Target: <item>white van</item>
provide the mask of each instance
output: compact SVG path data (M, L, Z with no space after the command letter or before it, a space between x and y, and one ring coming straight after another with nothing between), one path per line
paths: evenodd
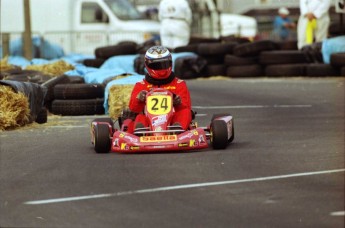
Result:
M137 43L141 43L155 35L159 34L160 22L145 19L128 0L30 0L31 26L33 35L38 35L43 37L48 41L61 46L67 54L72 52L84 54L93 54L96 47L114 45L122 41L133 41ZM20 37L21 33L24 32L24 13L23 0L1 0L1 33L10 33L12 40Z

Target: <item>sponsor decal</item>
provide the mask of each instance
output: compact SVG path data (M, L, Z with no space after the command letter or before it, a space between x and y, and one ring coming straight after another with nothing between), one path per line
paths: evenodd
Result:
M137 143L138 141L138 139L136 138L131 137L130 135L125 135L124 138L129 140L129 141L133 143Z
M155 127L155 131L162 131L162 127L160 126L156 128Z
M127 150L128 148L126 143L121 143L121 148L119 149L123 150Z
M175 90L176 88L176 86L167 86L165 87L164 88L164 89L171 90Z
M119 147L119 140L117 137L113 142L113 147Z
M197 146L197 144L195 140L193 139L191 139L189 143L189 145L190 147Z
M189 132L189 133L180 137L180 141L181 140L188 138L192 138L194 134L191 132Z
M120 133L119 136L121 138L122 138L126 135L124 133Z
M178 147L189 147L189 144L187 143L180 143L179 142Z
M198 135L198 131L197 130L193 130L193 134L196 135Z
M201 143L205 143L206 142L203 135L200 135L198 140L200 144Z
M150 95L166 95L169 93L166 91L162 91L164 92L154 92Z
M141 136L140 138L140 142L160 142L175 141L177 140L177 136L175 135L163 135L161 136Z
M130 150L139 150L141 148L138 146L132 146L131 145Z
M166 122L167 122L167 115L163 115L161 116L156 116L152 118L152 125L155 126L160 125Z
M166 147L162 145L161 146L159 145L155 145L157 146L153 146L153 148L157 149L161 149Z

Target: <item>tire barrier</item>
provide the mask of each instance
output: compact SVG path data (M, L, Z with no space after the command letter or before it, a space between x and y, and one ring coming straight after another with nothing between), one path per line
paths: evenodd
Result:
M196 55L184 57L184 53L174 61L174 71L179 77L187 80L201 77L218 76L223 76L231 78L256 77L324 77L345 76L345 53L334 53L330 55L330 64L325 64L322 60L322 54L319 49L313 49L308 52L297 49L297 41L276 42L268 40L253 41L229 36L231 37L221 37L220 39L193 37L188 45L179 47L172 50L172 54L186 52L192 53ZM46 65L36 66L26 69L12 66L4 68L3 60L1 60L0 82L4 81L17 83L32 84L45 90L44 102L36 107L33 115L29 119L38 123L46 123L48 110L54 114L63 115L87 115L104 114L105 90L107 83L119 78L117 73L107 78L101 84L85 82L86 78L79 76L77 70L75 76L68 76L61 73L73 68L68 64L58 63L64 70ZM102 69L102 65L111 57L122 55L139 55L133 61L133 67L136 73L143 75L145 69L143 56L148 48L157 44L151 40L139 45L129 41L115 45L95 49L96 59L85 59L81 62L86 66ZM118 103L118 98L114 95L113 103L109 106L111 111L115 113L119 110L114 111ZM311 54L316 57L311 59ZM129 73L124 73L124 78Z
M228 67L226 71L226 76L231 77L255 77L264 75L264 71L263 67L259 64L251 64L253 65L232 66Z
M280 77L299 76L306 76L306 66L309 64L283 64L281 65L270 65L266 66L265 71L265 75L271 77Z
M51 104L51 111L53 114L66 115L89 115L104 114L104 109L103 105L104 101L104 86L101 84L87 84L84 83L80 84L59 84L54 87L54 99Z
M56 85L54 88L54 98L57 99L84 99L103 98L104 96L104 88L102 84L86 84L82 83L84 84L64 84Z
M326 64L308 64L306 67L306 76L316 77L335 76L340 76L340 70L331 66L332 65Z
M332 66L339 67L344 67L345 65L345 53L333 53L331 56L331 57L330 61Z
M99 98L95 99L73 100L59 100L55 99L52 103L52 114L73 116L80 115L93 115L104 114L104 106L103 108L104 99L102 98Z
M105 61L106 61L105 59L97 58L95 59L87 59L83 60L83 64L86 66L91 67L100 68Z
M101 47L95 49L95 54L96 58L101 59L105 59L105 60L113 56L125 55L136 54L137 52L137 46L135 43L129 42L111 46Z

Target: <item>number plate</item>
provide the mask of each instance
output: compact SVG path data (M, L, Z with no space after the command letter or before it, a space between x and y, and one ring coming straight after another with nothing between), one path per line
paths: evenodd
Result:
M172 107L171 96L161 95L151 95L153 96L148 96L147 101L147 109L148 113L155 115L162 115L166 114L170 112Z

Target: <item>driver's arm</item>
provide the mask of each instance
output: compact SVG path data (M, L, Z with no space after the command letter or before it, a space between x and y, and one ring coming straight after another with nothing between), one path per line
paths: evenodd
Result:
M134 87L132 91L131 96L129 103L129 108L132 112L139 113L143 111L145 106L145 102L143 102L140 100L138 98L139 93L143 90L146 90L146 86L145 84L141 82L137 82Z

